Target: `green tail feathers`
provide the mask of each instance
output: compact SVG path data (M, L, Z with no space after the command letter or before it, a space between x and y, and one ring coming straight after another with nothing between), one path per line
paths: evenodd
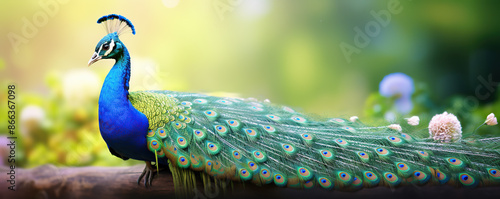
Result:
M222 98L196 94L167 91L131 92L130 100L134 106L148 117L151 129L148 135L148 148L160 158L168 158L176 171L183 170L201 172L216 179L229 179L235 181L246 181L260 185L271 184L282 187L310 188L315 186L329 189L349 191L358 190L366 187L383 186L395 187L403 185L448 184L463 187L500 185L500 151L498 138L482 138L471 141L459 141L452 143L442 143L412 136L412 132L401 132L387 128L365 126L360 123L337 118L333 119L317 119L285 107L246 99Z

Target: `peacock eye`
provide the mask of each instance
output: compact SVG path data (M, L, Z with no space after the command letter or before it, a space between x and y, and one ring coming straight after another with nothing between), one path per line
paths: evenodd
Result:
M109 43L105 43L105 45L104 43L102 49L104 50L108 50L109 48Z

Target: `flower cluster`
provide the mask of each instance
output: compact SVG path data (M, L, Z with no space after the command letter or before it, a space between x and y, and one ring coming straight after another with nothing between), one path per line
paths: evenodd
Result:
M462 136L462 128L460 122L455 115L445 112L442 114L438 114L433 117L430 122L428 127L430 136L432 138L436 141L447 142L453 142L459 140Z

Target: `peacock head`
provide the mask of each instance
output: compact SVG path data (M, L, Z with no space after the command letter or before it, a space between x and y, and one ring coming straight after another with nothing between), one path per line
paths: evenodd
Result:
M119 39L116 33L110 33L101 39L97 45L95 49L95 51L88 63L89 66L94 63L102 59L111 59L111 58L115 59L119 58L120 55L122 55L123 48L123 44L122 43Z
M101 39L96 46L95 51L88 63L88 66L102 59L117 59L122 56L125 48L123 43L120 41L119 36L128 30L132 30L132 34L135 34L135 29L131 22L126 18L120 15L112 14L101 17L98 19L97 23L104 23L107 30L108 34Z

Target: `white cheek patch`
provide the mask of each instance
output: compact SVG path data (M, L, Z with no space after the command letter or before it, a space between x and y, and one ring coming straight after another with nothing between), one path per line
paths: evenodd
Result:
M103 45L102 44L99 48L99 50L97 52L98 56L99 55L102 49Z
M104 56L107 56L113 51L115 44L114 40L111 40L108 50L105 52Z

